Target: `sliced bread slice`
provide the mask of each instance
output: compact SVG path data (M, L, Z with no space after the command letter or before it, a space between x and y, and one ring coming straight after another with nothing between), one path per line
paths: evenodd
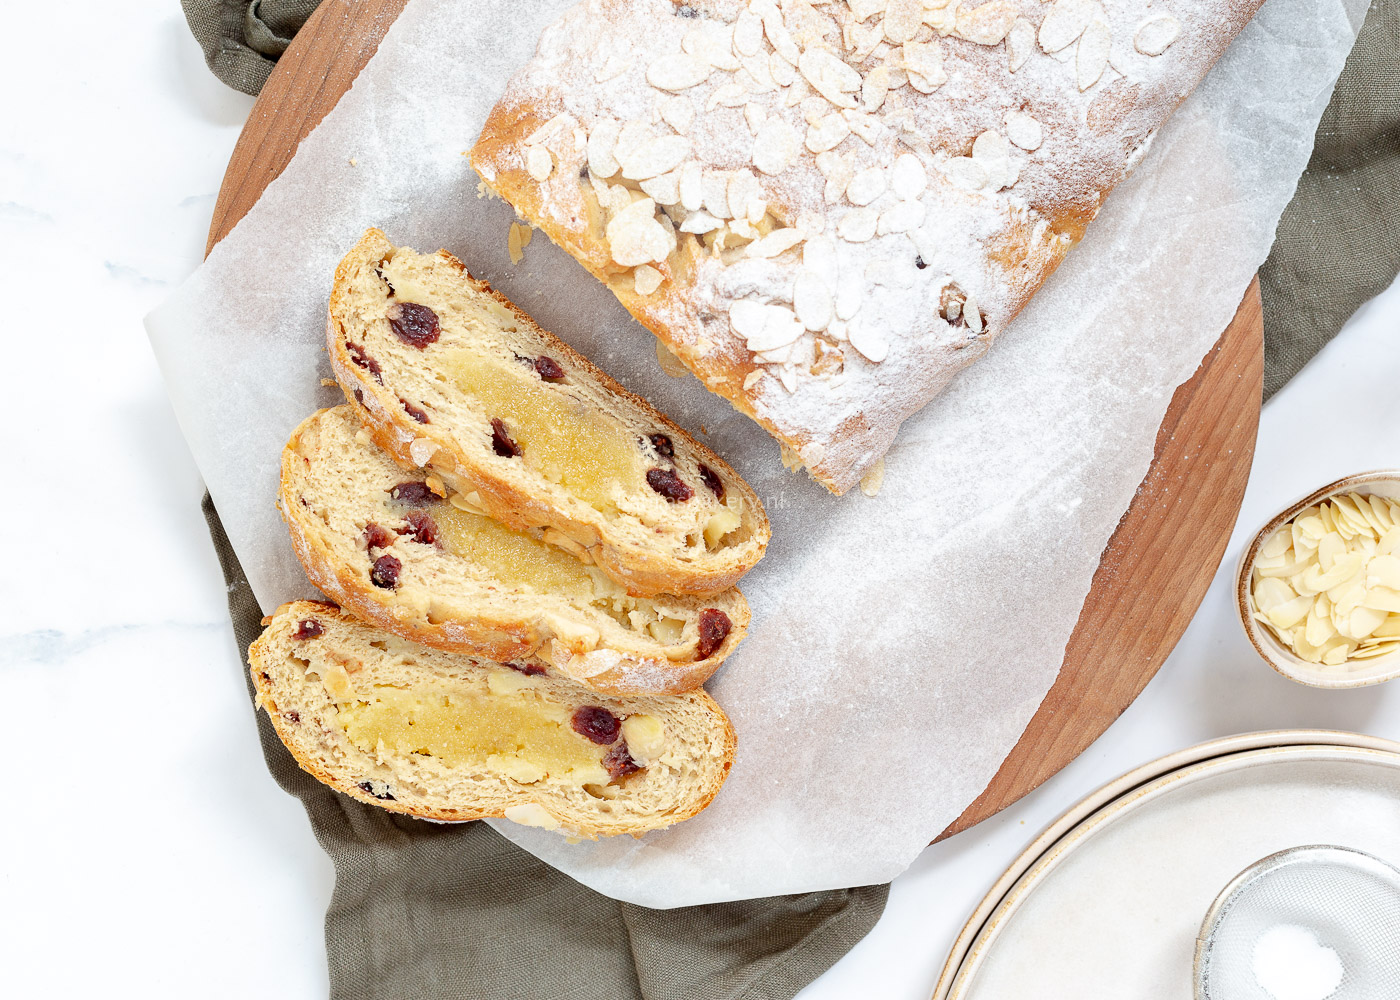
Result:
M631 597L613 580L568 552L541 540L542 531L517 531L490 519L425 469L403 470L373 443L348 405L315 413L296 429L283 453L279 503L299 557L313 583L338 604L380 628L436 648L506 661L537 655L562 674L590 688L614 694L676 693L699 687L743 638L750 617L747 602L735 587L709 598L682 596Z
M634 595L720 593L732 585L763 556L771 531L758 497L734 470L642 399L632 395L482 282L446 251L426 255L392 245L382 232L371 228L339 264L330 300L327 336L333 371L375 440L403 466L429 468L488 515L517 529L550 528L549 542L589 554L593 562Z
M591 693L570 682L536 673L537 662L506 665L430 649L362 623L329 603L298 601L280 607L250 649L250 666L259 704L298 763L318 780L356 799L397 812L435 820L460 821L499 816L588 838L661 829L700 813L715 796L731 768L736 738L727 717L705 692L624 700Z

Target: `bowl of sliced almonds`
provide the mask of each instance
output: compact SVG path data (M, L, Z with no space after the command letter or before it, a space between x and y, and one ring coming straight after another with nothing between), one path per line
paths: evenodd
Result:
M1256 534L1242 556L1236 579L1237 611L1250 642L1261 657L1282 675L1306 685L1328 688L1349 688L1379 683L1400 676L1400 470L1381 470L1346 477L1311 493L1272 517Z

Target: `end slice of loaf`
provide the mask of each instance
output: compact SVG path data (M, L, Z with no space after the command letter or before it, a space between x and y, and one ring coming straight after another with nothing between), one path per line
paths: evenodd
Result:
M373 443L348 405L316 412L296 429L283 453L279 503L299 557L313 583L338 604L380 628L436 648L505 662L538 655L556 671L594 690L620 695L674 693L699 688L743 637L750 617L747 602L735 587L711 598L688 596L633 597L601 571L541 539L542 531L516 531L488 518L426 469L403 470Z
M729 588L761 558L771 533L758 496L728 465L642 399L631 394L485 284L445 250L428 255L395 246L379 231L371 228L339 264L330 301L327 334L332 370L375 440L403 466L430 468L458 493L469 496L488 515L518 529L549 529L547 540L587 555L632 595L677 594L713 595Z
M250 650L250 666L259 706L267 711L280 738L305 771L341 793L388 810L439 821L463 821L496 816L586 837L641 833L670 826L701 812L716 795L731 767L735 743L733 728L716 703L701 690L673 696L620 699L591 693L565 680L525 672L533 663L506 665L426 648L364 624L329 603L298 601L279 608Z

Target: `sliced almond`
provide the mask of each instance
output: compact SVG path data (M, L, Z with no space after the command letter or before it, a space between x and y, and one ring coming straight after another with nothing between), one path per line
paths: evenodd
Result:
M618 213L608 224L605 231L613 261L625 267L663 260L674 247L674 237L654 218L655 204L651 199L643 197Z
M698 211L703 206L703 190L702 185L703 169L697 160L689 160L682 164L678 172L678 193L682 207L688 212Z
M885 460L881 456L867 471L860 480L860 490L866 496L872 498L877 496L882 486L885 474Z
M731 214L735 219L744 218L751 222L758 222L767 208L762 187L752 172L746 169L734 171L730 174L726 190L726 201Z
M862 323L850 327L848 331L848 339L851 344L860 354L873 363L880 363L885 359L888 353L888 343L878 328L871 325Z
M1084 91L1093 86L1100 78L1107 67L1111 46L1111 32L1104 20L1094 19L1084 30L1079 40L1076 58L1076 77L1079 90Z
M739 70L740 64L733 50L734 27L716 19L707 18L700 20L686 32L682 39L682 51L701 60L718 69L731 72Z
M1023 18L1019 18L1014 21L1006 37L1006 45L1009 69L1013 73L1020 69L1034 49L1036 42L1036 29L1031 23Z
M827 283L821 275L804 267L798 273L795 280L793 302L794 310L798 318L808 330L815 331L825 330L833 318L834 303Z
M991 0L976 7L959 6L956 15L956 34L965 40L988 46L997 45L1006 37L1018 16L1018 7L1009 0Z
M801 141L795 129L783 119L774 118L765 122L759 129L754 139L751 156L753 165L763 173L773 175L780 173L792 164L800 148Z
M554 165L552 156L548 149L543 146L536 145L529 147L526 156L527 171L532 178L538 182L543 182L551 175Z
M861 78L857 71L831 52L818 48L810 48L801 52L797 60L798 69L811 87L833 104L841 108L854 108L856 104L855 93L861 89Z
M703 59L684 53L675 53L656 60L647 67L646 78L649 84L658 89L675 92L682 91L703 83L712 71L711 65Z
M679 170L673 170L666 173L650 178L641 181L639 185L644 193L655 201L658 205L665 206L677 205L680 201L679 190Z
M588 169L593 176L602 179L610 178L617 173L620 167L615 158L614 154L621 127L618 122L609 118L604 118L595 123L587 141Z
M1170 14L1162 14L1148 19L1140 25L1134 37L1134 46L1138 52L1150 56L1160 56L1180 35L1181 24L1177 18Z
M868 205L884 193L888 185L885 173L880 167L867 167L855 173L846 189L846 197L853 204L859 206Z
M865 296L863 283L858 277L851 275L844 275L838 280L835 307L836 315L840 321L849 321L855 316L863 304Z
M680 95L676 95L668 98L664 101L661 112L663 120L677 132L683 134L688 133L693 122L694 116L694 105L688 97Z
M854 209L843 216L837 224L837 233L844 241L855 243L865 242L874 237L879 221L879 214L871 208L864 207Z
M951 157L944 163L942 169L945 174L954 185L964 190L973 191L980 190L986 187L988 179L987 173L983 166L969 157Z
M786 61L795 65L799 58L799 49L782 19L781 13L776 6L770 6L763 15L764 32L777 53Z
M835 286L838 270L837 248L834 240L827 236L808 237L804 245L802 261L805 269L816 276L826 285Z
M864 111L871 113L878 111L883 104L890 88L890 71L888 66L881 65L876 67L864 76L862 83L861 92L861 106Z
M633 271L634 288L637 294L644 296L650 295L658 289L662 280L662 273L652 266L643 264L635 267Z
M1094 0L1055 0L1040 26L1038 36L1039 45L1045 53L1055 53L1075 42L1087 28L1094 15Z
M686 137L678 135L667 135L652 139L626 152L619 151L618 157L623 177L630 180L643 180L677 169L690 153L690 142Z
M896 157L891 173L890 186L897 196L903 200L909 200L917 198L927 186L927 173L918 157L910 153L905 153Z
M763 42L763 23L761 17L748 8L739 14L733 29L733 50L741 56L753 56L760 52Z
M698 210L689 213L679 227L679 231L700 235L719 229L724 225L724 221L702 210Z
M850 126L839 113L831 113L822 118L815 124L810 126L805 137L805 146L814 153L822 153L835 148L851 134Z
M919 43L909 42L902 47L902 66L909 75L910 85L921 93L931 93L943 85L947 80L947 72L943 69L941 48L937 42Z
M746 256L758 258L771 258L790 250L804 239L800 231L794 228L775 229L766 235L754 241L744 248Z
M1023 149L1030 151L1038 149L1043 141L1041 124L1031 115L1018 111L1012 111L1006 115L1006 134L1010 142Z
M922 23L924 12L922 0L888 0L883 22L885 38L892 44L901 45L913 39Z

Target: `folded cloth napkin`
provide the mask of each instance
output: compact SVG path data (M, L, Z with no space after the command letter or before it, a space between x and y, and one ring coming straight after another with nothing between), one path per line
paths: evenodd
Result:
M828 968L868 932L883 910L889 886L876 886L659 911L614 901L585 888L506 841L485 825L440 826L398 817L334 793L301 771L260 713L259 732L268 765L280 785L305 803L314 832L335 863L337 878L326 927L332 997L361 999L422 997L488 999L529 996L608 1000L788 999ZM1400 0L1375 0L1320 126L1314 155L1278 228L1274 249L1260 273L1265 322L1266 396L1281 386L1332 338L1355 309L1394 280L1400 262ZM235 89L257 94L280 54L320 0L181 0L188 20L214 74ZM203 507L229 588L229 609L242 653L260 630L260 613L207 495Z

